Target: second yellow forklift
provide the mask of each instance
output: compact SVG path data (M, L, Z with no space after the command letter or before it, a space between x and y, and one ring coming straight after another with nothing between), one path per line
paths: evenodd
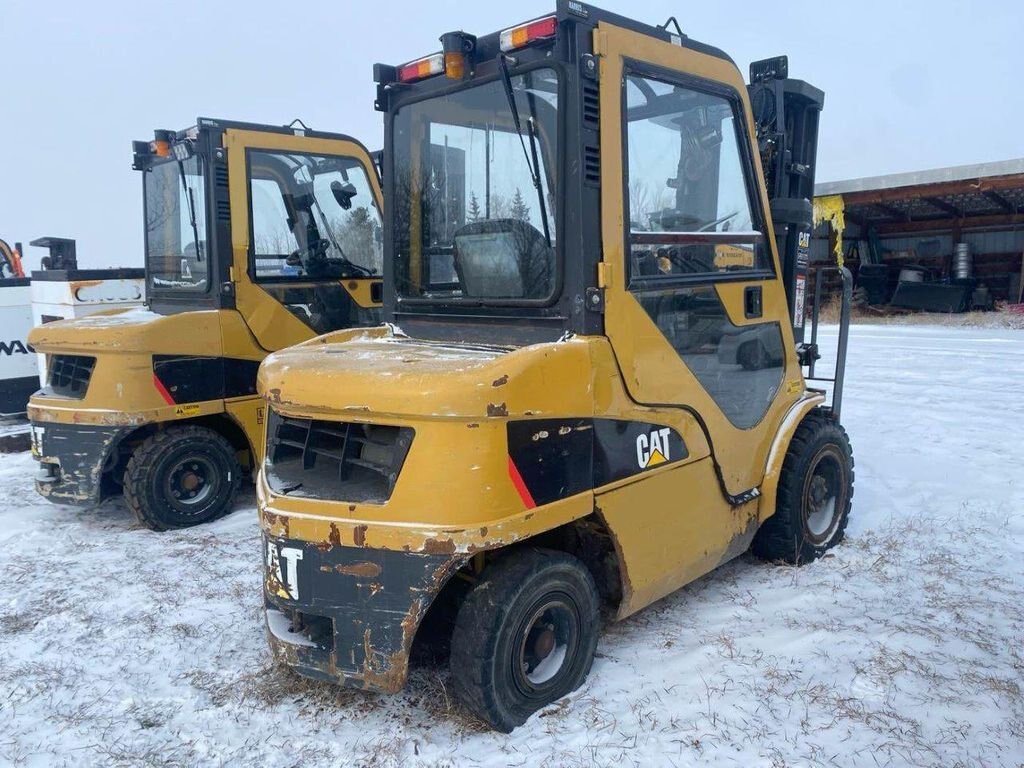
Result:
M134 166L143 180L147 307L46 324L31 332L31 345L47 356L47 384L31 398L32 446L40 465L35 488L48 499L63 504L89 505L119 493L142 522L155 530L191 526L214 519L229 510L242 477L250 473L261 458L265 406L256 395L256 370L266 354L328 331L380 323L382 194L376 164L362 144L347 136L310 130L299 124L281 127L202 118L184 131L156 131L153 141L134 142Z

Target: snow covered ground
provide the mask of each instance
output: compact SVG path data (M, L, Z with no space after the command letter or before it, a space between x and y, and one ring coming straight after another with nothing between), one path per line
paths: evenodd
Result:
M509 737L486 732L448 699L443 670L417 668L405 693L388 698L309 682L271 663L263 636L257 527L250 493L224 521L190 531L156 534L139 528L119 501L88 512L49 505L31 490L32 462L27 454L0 455L0 765L465 765L1010 766L1024 765L1024 480L1019 430L1024 421L1024 332L863 325L852 332L844 419L853 442L857 465L853 516L846 541L827 558L803 568L771 566L745 556L623 623L606 627L591 676L581 690L537 715Z

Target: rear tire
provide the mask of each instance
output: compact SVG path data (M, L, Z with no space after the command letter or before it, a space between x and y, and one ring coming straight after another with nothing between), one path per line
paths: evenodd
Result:
M124 477L124 496L128 506L141 523L156 531L190 527L211 521L227 513L230 509L240 482L241 470L234 447L222 435L205 427L191 426L176 426L161 431L151 436L136 448L128 462Z
M450 665L454 693L473 714L505 734L525 722L530 715L581 686L592 665L599 632L599 596L593 578L581 561L569 555L552 550L528 549L513 552L487 568L459 609L452 637Z
M797 565L806 564L818 558L842 540L848 522L853 493L854 463L848 436L842 426L825 411L816 409L803 418L791 441L784 460L777 493L775 514L764 522L754 538L752 550L758 557L768 560L779 560Z

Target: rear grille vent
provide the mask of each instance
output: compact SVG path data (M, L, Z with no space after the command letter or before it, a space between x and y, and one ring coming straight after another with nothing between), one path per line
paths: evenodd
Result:
M583 123L585 127L597 129L599 125L599 90L596 85L588 84L584 84L582 91Z
M583 170L584 182L589 185L596 186L600 186L600 176L601 170L599 147L586 145L584 148L584 166Z
M218 220L223 221L230 221L230 205L228 200L224 199L218 199L216 205L216 215Z
M215 182L216 185L226 187L228 186L228 170L226 165L222 164L217 164L214 166Z
M275 493L297 497L329 499L348 502L381 503L389 500L415 433L410 428L293 418L271 411L268 427L267 466L266 476L268 484Z
M68 398L81 399L85 396L96 361L95 357L57 354L50 356L49 364L48 379L49 388L52 394Z

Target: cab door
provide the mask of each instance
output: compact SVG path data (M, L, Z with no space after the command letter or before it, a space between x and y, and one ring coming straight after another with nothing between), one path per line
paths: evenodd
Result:
M765 195L754 145L745 85L734 64L724 58L601 23L594 35L600 57L603 249L602 280L605 290L605 327L631 398L639 404L680 407L705 424L727 494L740 498L761 484L770 447L783 416L803 391L802 374L796 360Z
M271 352L333 330L380 323L382 194L376 167L368 151L350 138L251 130L227 129L223 141L228 154L234 282L237 307L261 347Z

